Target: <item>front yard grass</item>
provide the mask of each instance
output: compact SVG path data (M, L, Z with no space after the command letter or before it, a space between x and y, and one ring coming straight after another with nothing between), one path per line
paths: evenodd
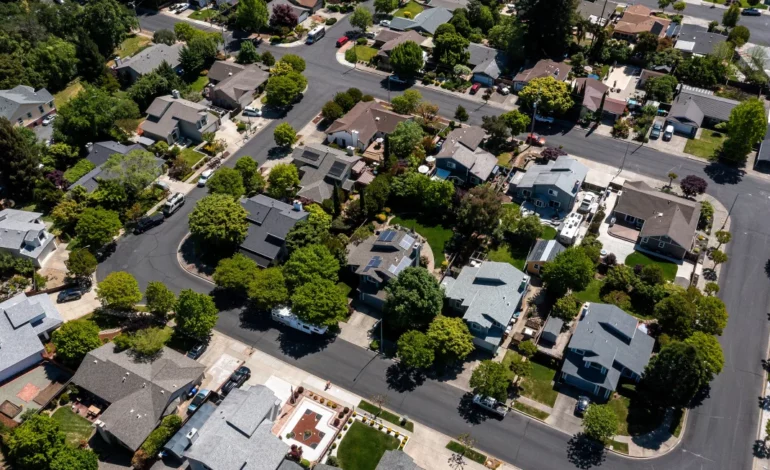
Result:
M619 424L617 435L628 436L634 436L646 434L658 428L663 421L664 414L648 408L643 405L642 401L638 399L635 385L630 383L624 383L618 389L608 402L608 406L614 411L618 418Z
M191 19L208 22L213 17L217 16L217 10L210 8L205 9L197 10L190 14L189 17Z
M694 139L688 139L684 148L684 152L695 156L709 160L715 159L717 156L717 152L727 138L726 134L712 130L704 129L701 134L700 138Z
M65 104L73 98L84 89L79 77L68 84L68 86L54 95L54 103L56 108L59 109Z
M514 403L513 407L518 410L526 414L541 420L544 421L549 417L549 413L543 411L517 401Z
M57 422L61 430L65 434L67 443L71 445L78 445L81 441L90 439L93 429L91 423L86 419L76 414L67 407L63 407L56 410L52 416L53 420Z
M379 407L364 400L362 400L357 407L377 417L385 420L396 425L400 426L413 433L414 427L414 422L408 421L401 425L401 420L399 416L384 409L383 409L381 413Z
M675 263L658 258L652 257L640 252L636 251L626 258L624 262L627 266L633 267L640 264L644 266L649 265L657 265L662 268L665 279L671 281L675 279L678 267Z
M351 426L339 446L337 454L341 468L348 470L374 470L385 451L397 449L400 442L394 437L371 427L356 420Z
M557 232L555 228L545 225L547 226L543 226L543 230L540 238L546 240L553 240L556 238Z
M368 63L373 57L377 55L378 51L372 47L364 45L355 45L354 48L356 55L356 60L361 61Z
M403 14L410 11L412 19L424 10L424 7L413 1L411 1L403 7L399 9L394 13L393 17L407 17Z
M414 218L404 218L396 216L391 220L391 224L397 224L407 228L415 230L417 233L426 238L434 257L435 265L440 266L445 260L444 251L446 243L452 238L453 234L452 230L439 225L424 224Z
M531 361L532 365L532 370L530 375L524 378L521 384L522 395L549 406L553 408L558 394L553 385L557 370L535 361Z
M487 456L465 446L455 441L450 441L446 446L446 448L469 459L482 465L486 464Z
M201 159L205 158L205 155L190 148L186 148L182 150L181 155L184 159L190 166L191 168L195 166Z
M116 50L114 55L122 58L131 57L143 50L151 45L151 39L143 36L133 35L124 40Z
M603 281L599 279L593 279L586 288L582 291L574 293L575 297L582 302L586 302L601 303L600 295L601 296L600 292L603 285Z
M498 160L497 164L502 167L508 167L509 164L513 157L512 153L510 152L505 152L500 154L497 158Z

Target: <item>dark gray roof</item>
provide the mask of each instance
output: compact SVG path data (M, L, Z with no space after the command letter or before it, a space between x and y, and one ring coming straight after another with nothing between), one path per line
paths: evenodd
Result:
M291 460L285 460L279 465L278 470L303 470L303 467ZM323 464L317 464L312 468L315 470L338 470L338 468Z
M141 128L146 132L158 136L167 137L178 125L178 121L182 121L190 124L197 125L205 116L206 124L198 130L201 134L214 127L218 121L218 117L209 111L207 106L187 100L168 95L157 97L147 109L147 119L141 123Z
M728 121L732 110L740 102L733 100L716 96L712 91L691 87L684 85L680 85L680 91L672 104L672 108L669 117L675 116L679 114L687 115L680 110L679 106L684 106L689 99L695 102L704 116L710 118L722 121Z
M668 119L684 124L694 125L698 127L701 126L705 115L696 102L692 97L689 97L684 99L677 99L674 103L668 115Z
M486 132L481 127L475 126L470 126L466 127L458 128L448 134L442 148L436 156L437 159L450 159L455 161L461 165L482 181L486 181L491 175L494 169L497 165L497 158L479 146L486 136Z
M280 405L280 401L271 390L262 385L255 385L246 390L236 388L232 390L198 431L199 437L184 453L187 458L201 463L211 470L230 470L237 469L260 470L277 470L281 464L290 447L272 433L273 423L270 419Z
M441 155L444 150L447 146L452 146L459 143L472 150L476 150L479 146L486 136L486 131L482 128L478 126L467 126L465 127L460 127L453 130L446 136L445 142L439 155Z
M244 70L247 66L232 62L224 61L215 61L212 65L207 75L212 82L219 82Z
M309 145L296 148L293 153L293 163L297 166L301 176L301 188L297 196L320 203L333 196L333 189L335 185L341 186L348 182L351 168L361 158L356 156L349 156L343 151L320 145Z
M352 244L348 246L348 265L359 275L365 275L371 277L379 282L383 282L397 276L402 270L415 264L417 260L412 257L414 252L414 245L419 242L415 234L390 228L368 238L357 245Z
M76 181L71 187L83 186L89 193L94 191L98 186L98 179L110 179L110 175L103 172L102 167L111 156L116 154L125 155L135 150L145 150L143 146L136 144L128 146L112 141L106 141L93 144L86 159L95 165L95 168ZM159 175L164 164L164 160L157 158L154 159Z
M417 466L409 455L402 451L396 450L388 450L382 456L375 470L422 470L421 467Z
M171 397L201 379L205 370L205 366L165 346L159 354L151 359L138 359L132 356L128 350L117 352L114 344L108 343L87 354L71 381L111 404L100 416L100 420L105 423L105 429L132 450L138 449L149 434L156 426L159 420L177 401Z
M713 52L715 47L720 44L726 42L727 38L721 34L707 31L693 31L685 33L683 28L679 33L676 44L676 49L698 55L704 56Z
M538 239L526 259L527 262L534 261L545 262L553 260L559 253L563 252L566 248L557 241L555 240L546 240Z
M182 42L171 45L161 44L156 44L141 51L134 56L122 61L120 65L115 68L120 71L131 68L136 74L143 75L152 72L160 66L164 60L174 69L180 65L179 53L184 46Z
M46 293L29 297L22 293L0 303L0 376L5 377L3 372L35 354L43 353L44 349L43 343L39 340L38 335L51 330L62 324L63 321L56 307Z
M277 258L285 243L285 237L298 222L307 218L309 214L303 210L297 210L294 206L268 197L264 195L258 195L251 198L241 200L241 205L248 212L247 219L249 225L246 240L239 246L255 259L260 266L265 267L269 266L271 262Z
M560 333L565 321L561 319L550 315L545 325L541 334L541 339L551 342L555 342Z
M619 4L611 1L604 2L600 0L594 1L582 0L578 5L577 10L578 14L585 19L597 23L599 18L603 18L606 22L614 13Z
M468 4L468 0L429 0L429 6L435 8L444 8L453 11L459 8L466 8Z
M483 261L479 267L464 266L458 277L451 282L442 282L446 297L460 302L465 311L463 319L480 325L486 328L507 326L516 310L522 297L526 292L526 288L529 277L509 263L501 262Z
M211 402L206 402L197 409L194 413L177 432L165 445L164 449L180 459L183 458L184 452L190 445L190 441L187 436L193 429L200 430L208 419L213 414L217 407Z
M401 30L418 29L433 35L440 24L448 23L453 16L451 11L445 8L437 7L439 8L431 8L424 10L413 19L409 19L401 17L396 17L391 20L390 28L396 30Z
M565 156L559 156L556 161L549 161L546 165L537 164L527 169L527 172L517 172L511 181L511 185L518 189L527 188L535 189L537 187L555 187L564 192L572 195L576 195L588 172L588 168L576 160Z
M216 84L213 90L214 93L222 93L234 101L239 101L242 97L250 102L253 92L269 79L269 73L258 66L252 64L237 73L226 77Z
M503 51L488 47L480 44L470 43L468 49L470 56L468 63L472 68L472 73L482 73L496 79L500 76L502 71L507 69L508 65L508 61L507 54Z

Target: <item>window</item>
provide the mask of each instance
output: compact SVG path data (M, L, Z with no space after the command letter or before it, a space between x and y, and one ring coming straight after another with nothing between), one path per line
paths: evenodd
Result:
M534 264L533 266L535 270L539 272L541 268L542 267L538 264Z
M447 168L452 169L456 169L456 164L454 162L448 161L445 164Z
M32 118L32 113L30 112L27 113L27 118Z
M23 125L23 119L21 118L19 118L18 121L17 121L19 125Z
M39 111L41 114L45 112L43 106L41 105L38 106Z
M559 208L561 204L557 201L550 201L549 203L550 207Z
M558 192L556 190L550 189L549 188L548 193L549 195L554 196L558 196Z
M531 195L531 191L529 190L522 190L521 192L523 196L528 197Z
M54 102L52 101L48 103L49 108L54 108Z
M538 207L544 207L545 204L541 201L540 200L536 200L535 202L535 206Z
M642 243L647 243L648 241L648 237L642 237L641 242Z
M601 370L602 368L602 366L600 364L591 362L593 363L590 363L590 367Z
M578 349L573 349L572 351L577 354L582 356L586 353L582 350Z
M634 223L636 220L636 218L632 216L628 215L625 215L625 221L632 223Z
M660 248L664 248L666 245L666 243L661 241L661 242L658 243L658 247Z

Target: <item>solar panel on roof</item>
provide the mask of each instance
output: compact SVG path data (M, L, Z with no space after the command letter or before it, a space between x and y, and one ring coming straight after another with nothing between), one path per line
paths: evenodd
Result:
M370 269L373 268L377 268L381 265L382 259L380 256L374 256L368 263L366 267L364 268L364 272L366 272Z
M410 248L414 242L415 240L414 238L408 235L405 235L401 241L400 240L399 245L402 249L406 250Z
M312 161L316 161L320 158L320 154L310 150L306 149L302 154L302 158Z
M396 231L392 230L384 230L379 236L377 241L388 242L392 241L395 237L397 233Z
M346 165L344 163L340 162L335 162L330 169L328 173L328 174L332 176L337 177L341 176L343 171L344 171Z

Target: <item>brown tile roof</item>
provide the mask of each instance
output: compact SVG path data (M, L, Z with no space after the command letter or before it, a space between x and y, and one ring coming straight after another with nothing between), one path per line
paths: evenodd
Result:
M378 131L387 134L394 131L398 123L411 119L411 117L398 114L394 112L384 108L384 106L374 101L368 102L362 102L358 103L344 116L333 122L326 132L330 134L342 131L348 131L357 130L359 133L359 140L368 143Z
M528 82L535 78L540 78L550 76L554 77L558 81L562 81L566 79L572 67L563 62L556 62L549 59L544 59L539 61L533 66L518 73L513 80L515 82Z
M626 8L624 12L624 17L626 13L627 14L634 14L646 16L650 16L653 11L649 8L640 4L632 5Z
M420 45L427 39L415 31L411 30L401 34L397 37L388 41L381 46L380 51L384 53L388 53L397 46L403 43L408 41L412 41Z
M665 33L671 21L668 19L651 16L652 11L648 8L642 5L633 5L625 10L622 17L615 26L615 32L626 34L638 34L644 32L654 32L661 36L665 35Z
M576 82L579 90L583 92L584 96L582 105L593 112L598 111L601 106L602 96L610 89L607 85L593 78L578 78ZM604 111L620 116L625 111L626 105L624 101L606 97L604 101Z

